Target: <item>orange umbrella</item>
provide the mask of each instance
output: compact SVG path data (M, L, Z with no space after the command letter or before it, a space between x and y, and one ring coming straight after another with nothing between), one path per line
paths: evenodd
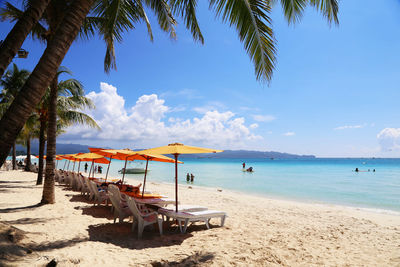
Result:
M110 164L112 159L125 160L125 168L126 166L126 156L122 155L117 156L117 153L132 152L134 152L133 151L127 148L128 149L111 149L93 148L89 148L90 151L104 156L110 158L110 162L107 169L106 176L105 180L107 180L108 175L109 171ZM124 171L122 182L124 179L125 173Z
M177 166L178 160L178 156L181 154L185 154L208 153L214 153L223 152L223 150L219 150L204 148L189 146L184 145L180 143L172 143L174 144L169 144L166 146L158 147L156 148L139 151L139 153L162 154L170 154L174 155L175 159L175 188L176 208L176 212L178 212L178 164Z
M137 159L138 160L146 160L146 167L145 171L143 187L142 193L142 197L143 199L145 189L146 179L148 167L148 163L149 161L153 161L166 162L175 163L175 160L171 158L162 155L158 155L146 153L137 152L133 151L128 152L128 151L123 152L125 153L117 153L117 157L126 157L126 160L133 160ZM179 161L178 161L178 163L184 163ZM125 164L125 168L126 168L126 162ZM125 173L125 169L124 170Z
M82 161L91 161L92 163L89 174L89 178L94 163L98 163L107 164L111 161L109 161L102 155L100 155L96 153L85 153L75 156L75 159ZM93 174L94 176L94 171Z

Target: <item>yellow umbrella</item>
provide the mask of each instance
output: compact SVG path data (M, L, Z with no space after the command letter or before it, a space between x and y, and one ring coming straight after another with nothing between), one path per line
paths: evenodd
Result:
M181 154L186 154L209 153L214 153L223 152L223 150L219 150L204 148L189 146L184 145L180 143L172 143L174 144L169 144L166 146L158 147L156 148L139 151L137 152L139 153L162 154L170 154L174 155L175 159L175 188L176 208L176 212L178 212L178 169L177 165L178 161L178 156Z
M142 198L143 198L145 189L146 179L148 167L148 163L149 161L153 161L166 162L175 163L175 160L171 158L162 155L158 155L132 151L125 151L122 153L117 153L116 156L119 157L125 157L125 160L136 160L134 159L141 160L146 160L146 165L144 179L142 194ZM184 163L179 161L178 161L178 163ZM126 169L126 161L125 163L125 167ZM125 173L125 169L124 170Z

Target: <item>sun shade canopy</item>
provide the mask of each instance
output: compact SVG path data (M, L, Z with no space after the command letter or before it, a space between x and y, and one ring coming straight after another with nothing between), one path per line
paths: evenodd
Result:
M207 153L214 153L223 152L223 150L218 150L214 149L204 148L197 147L184 145L180 143L175 143L160 147L138 151L138 153L162 154L188 154Z

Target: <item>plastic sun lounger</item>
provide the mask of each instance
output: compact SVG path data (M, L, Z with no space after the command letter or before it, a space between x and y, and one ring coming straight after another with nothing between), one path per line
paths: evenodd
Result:
M213 210L209 210L197 211L188 212L178 211L178 212L171 210L162 208L158 210L159 214L161 214L174 219L178 221L178 223L181 233L185 233L189 222L194 222L201 221L205 222L207 229L209 229L209 222L211 218L221 218L221 227L225 226L224 225L225 219L227 215L225 212ZM184 226L182 230L182 222L184 222Z

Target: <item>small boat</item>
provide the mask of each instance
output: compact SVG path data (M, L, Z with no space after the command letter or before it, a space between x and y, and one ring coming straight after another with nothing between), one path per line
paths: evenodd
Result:
M145 168L126 168L126 169L125 173L128 174L140 174L145 173ZM117 172L122 173L123 173L123 169L122 169ZM146 170L149 171L149 170L150 169Z

